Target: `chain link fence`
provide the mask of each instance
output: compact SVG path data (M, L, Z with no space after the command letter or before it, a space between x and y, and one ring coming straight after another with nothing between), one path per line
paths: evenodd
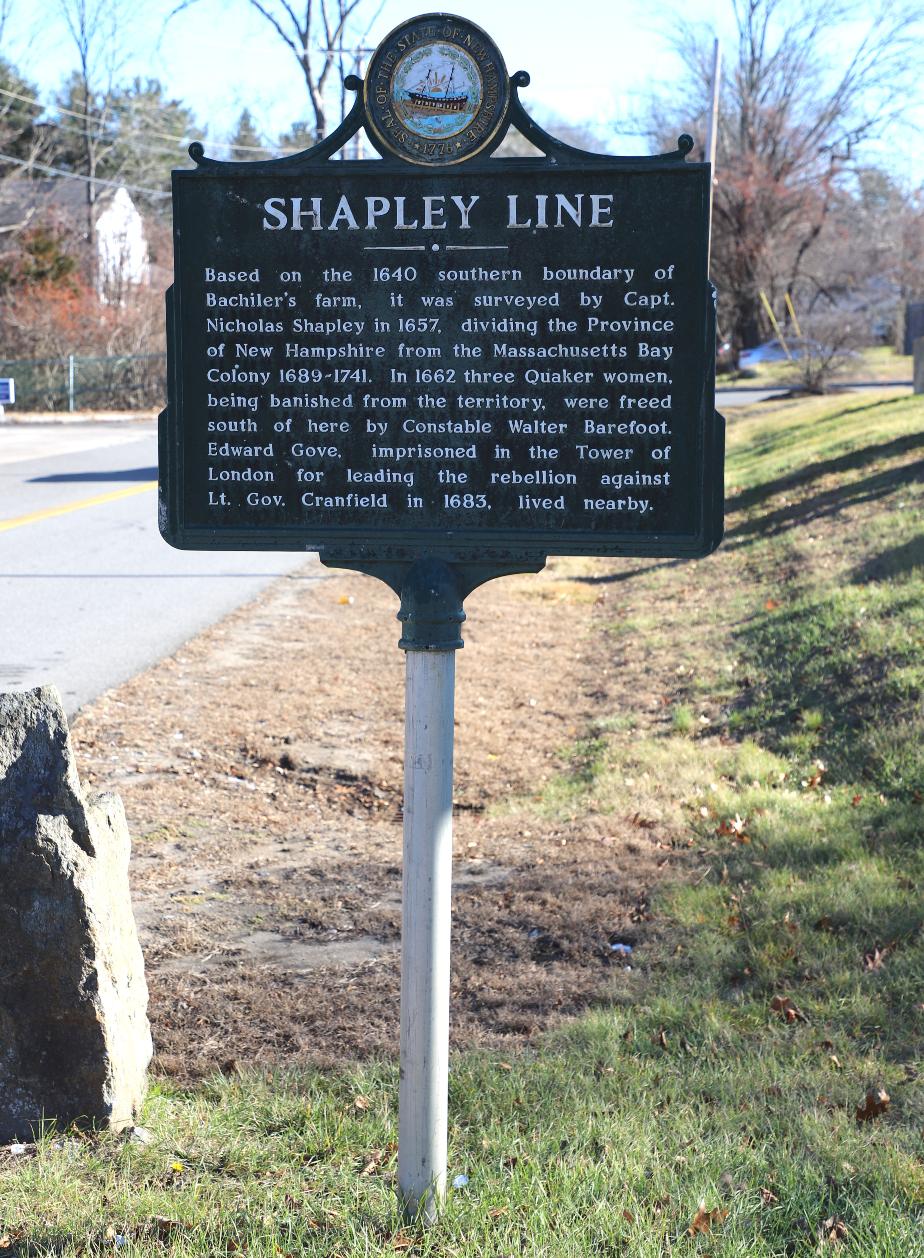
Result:
M71 355L56 358L33 360L0 360L0 376L14 378L16 395L15 412L155 409L163 406L166 398L166 356L162 354L95 357Z

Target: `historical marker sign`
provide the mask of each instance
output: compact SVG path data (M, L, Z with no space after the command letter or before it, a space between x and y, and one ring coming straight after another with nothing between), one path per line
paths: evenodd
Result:
M604 159L567 150L567 160L470 158L499 140L511 90L498 53L471 24L420 18L385 41L373 59L363 93L370 135L383 152L402 153L406 160L209 163L174 174L176 281L172 291L171 390L162 443L162 530L172 544L189 548L316 549L329 556L400 560L423 550L455 562L517 554L706 554L721 538L721 436L713 399L714 309L706 278L708 168L682 159Z
M169 403L160 425L161 530L171 544L191 548L319 550L323 562L373 572L400 594L407 676L398 1189L409 1217L434 1218L446 1181L454 658L466 593L502 573L538 570L550 554L696 556L716 548L722 533L722 421L714 412L714 298L706 277L709 167L684 162L694 142L684 135L676 152L654 158L610 158L579 151L544 133L525 112L516 93L529 76L508 77L500 52L480 28L451 15L431 14L403 24L377 48L351 114L334 134L306 154L260 163L215 163L191 146L198 169L174 172L175 282L168 299ZM490 157L512 123L544 156L511 160ZM382 159L328 161L362 126Z

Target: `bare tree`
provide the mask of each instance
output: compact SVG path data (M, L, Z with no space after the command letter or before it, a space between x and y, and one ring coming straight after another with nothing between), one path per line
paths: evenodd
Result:
M343 44L350 20L367 0L302 0L300 6L293 0L244 0L247 4L267 22L294 56L303 77L311 109L314 142L321 141L328 131L326 92L335 69L345 64ZM172 11L169 20L201 0L182 0ZM385 3L381 0L372 18L373 22Z
M77 138L70 155L74 169L85 177L86 229L91 271L95 269L96 216L101 164L114 147L116 136L113 101L116 90L116 78L120 65L119 36L123 14L123 0L58 0L58 5L76 51L77 65L60 103L68 109L75 125L70 128Z
M35 125L43 112L43 107L37 100L37 88L19 73L8 51L0 53L0 158L0 188L27 177L36 163L47 157L49 149L46 139ZM14 7L13 0L0 0L0 48L5 48L5 36ZM26 226L25 221L0 225L0 234L10 234Z
M774 296L793 289L806 274L807 263L824 230L847 174L853 170L861 147L904 111L919 89L924 11L916 0L831 0L823 5L816 0L730 0L738 46L726 60L727 72L720 103L713 229L713 273L720 291L721 312L736 351L758 342L761 332L760 289ZM671 37L688 70L679 116L658 111L648 128L659 142L668 130L676 136L678 118L695 134L705 132L714 32L677 19Z

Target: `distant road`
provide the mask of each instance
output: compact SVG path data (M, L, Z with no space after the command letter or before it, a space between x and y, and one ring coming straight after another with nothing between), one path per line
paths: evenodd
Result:
M318 580L323 571L312 556L285 553L179 552L162 541L156 526L156 426L150 423L110 423L95 425L0 426L0 691L27 688L48 682L58 686L70 715L99 694L176 650L185 641L255 595L275 577L301 569L305 580Z
M758 385L739 385L729 388L719 388L716 392L716 407L721 413L724 407L730 408L762 402L770 398L782 396L789 391L788 386L769 387ZM841 391L859 389L906 389L910 391L912 387L912 381L865 381L861 382L837 383L829 385L830 391Z

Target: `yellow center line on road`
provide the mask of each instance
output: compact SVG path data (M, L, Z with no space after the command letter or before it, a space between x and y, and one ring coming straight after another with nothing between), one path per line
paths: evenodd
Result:
M65 515L78 510L104 504L157 488L157 481L147 481L140 484L84 499L65 505L49 508L24 515L0 521L0 532L59 516Z

